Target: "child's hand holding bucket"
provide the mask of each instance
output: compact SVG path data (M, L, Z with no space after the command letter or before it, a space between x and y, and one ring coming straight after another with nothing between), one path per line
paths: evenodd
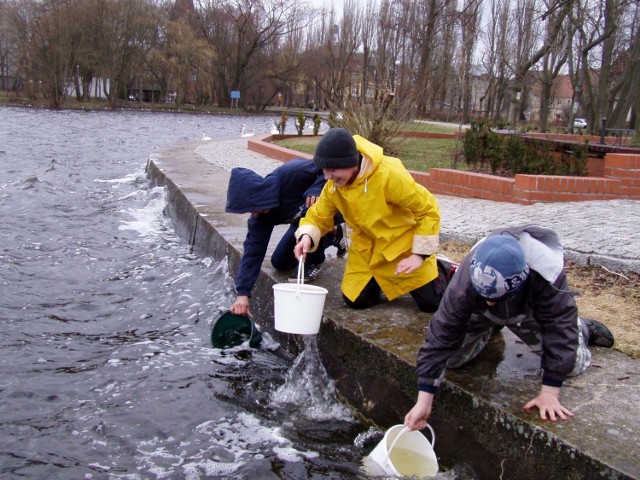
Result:
M304 262L306 259L306 254L310 251L312 244L311 238L308 234L303 234L299 239L298 243L294 246L294 254L297 260L301 260L300 259Z

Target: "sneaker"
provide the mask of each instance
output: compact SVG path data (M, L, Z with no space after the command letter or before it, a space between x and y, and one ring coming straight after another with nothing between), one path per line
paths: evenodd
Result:
M321 264L311 264L304 266L304 283L310 283L314 282L317 278L320 272L321 268ZM297 283L297 276L288 278L288 283Z
M346 223L340 223L334 227L334 233L335 239L333 244L337 249L337 257L340 258L344 257L348 250L348 235Z
M591 319L586 319L581 317L582 322L584 322L589 332L589 339L588 344L607 348L611 348L614 343L614 337L610 330L602 323Z

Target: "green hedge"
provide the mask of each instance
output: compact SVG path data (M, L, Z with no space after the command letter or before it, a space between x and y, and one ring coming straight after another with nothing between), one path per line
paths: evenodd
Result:
M465 134L463 148L466 163L473 169L483 171L489 170L494 174L499 172L505 174L569 175L576 176L587 176L586 160L588 155L587 144L572 145L572 149L567 149L565 144L555 142L537 141L526 141L522 136L515 134L504 134L494 132L489 123L480 122L472 124Z

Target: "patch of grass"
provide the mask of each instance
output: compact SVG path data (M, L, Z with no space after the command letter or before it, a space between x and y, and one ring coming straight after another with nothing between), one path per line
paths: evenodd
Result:
M412 170L427 172L432 168L452 168L460 170L469 170L469 165L464 162L455 162L456 152L461 147L460 140L452 139L429 139L408 138L398 141L398 158L400 158L407 169Z
M408 170L427 172L432 168L455 168L461 170L468 170L469 166L464 162L459 162L454 165L454 159L459 140L453 139L402 138L398 140L394 146L398 152L390 155L399 157ZM273 141L280 146L309 154L313 154L318 141L322 137L293 137L285 139Z
M278 140L272 140L272 143L276 144L282 147L313 155L315 151L316 146L318 142L321 137L312 136L299 136Z

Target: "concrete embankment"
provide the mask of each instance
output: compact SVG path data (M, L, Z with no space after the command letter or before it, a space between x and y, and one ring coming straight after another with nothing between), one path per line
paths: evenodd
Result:
M572 420L557 423L541 422L534 413L523 412L522 407L539 389L539 359L504 328L475 361L460 369L447 372L445 384L438 396L431 421L438 438L435 449L442 465L484 479L586 479L595 478L640 479L639 363L614 350L594 348L592 367L584 374L567 382L562 393L562 403L576 415ZM399 423L416 399L415 356L422 341L430 315L418 312L410 296L363 311L353 311L344 307L339 290L344 260L330 257L324 264L319 284L329 289L318 345L323 363L346 400L365 417L384 428ZM153 184L165 186L167 194L167 211L179 235L197 253L227 263L232 274L236 271L246 230L246 216L224 213L228 173L196 153L199 142L179 145L150 157L146 173ZM273 284L286 281L284 275L277 272L265 261L251 301L257 323L294 355L302 345L298 337L273 330ZM275 232L272 249L279 238Z

